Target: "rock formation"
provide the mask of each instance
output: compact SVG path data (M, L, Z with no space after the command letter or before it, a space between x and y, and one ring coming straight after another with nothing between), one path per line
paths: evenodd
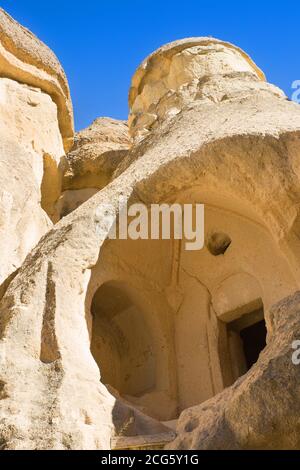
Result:
M66 162L63 174L62 189L62 194L60 198L57 202L57 217L59 218L71 212L101 189L111 182L116 171L125 157L130 146L130 141L127 123L108 118L99 118L94 121L90 127L76 134L73 147L66 157Z
M3 449L89 449L163 447L171 449L299 449L299 367L292 363L292 342L300 338L300 247L299 243L300 159L300 107L288 100L282 91L266 82L265 77L248 56L235 46L212 38L184 39L160 48L141 64L133 78L130 93L129 140L126 124L107 119L97 120L91 127L77 135L73 149L66 156L72 139L71 108L66 80L59 64L44 45L1 12L0 22L1 98L1 153L3 157L1 223L1 279L4 287L0 307L0 444ZM205 203L205 249L195 252L185 251L181 240L113 240L108 237L113 224L119 220L119 197L128 204ZM17 39L25 33L27 40Z
M7 279L17 271L27 255L45 233L51 228L54 205L61 192L61 164L65 151L69 149L73 138L73 116L68 84L62 68L53 53L27 30L22 27L0 8L0 112L1 116L0 137L0 169L1 179L0 202L0 247L1 255L0 278L0 293L4 291Z

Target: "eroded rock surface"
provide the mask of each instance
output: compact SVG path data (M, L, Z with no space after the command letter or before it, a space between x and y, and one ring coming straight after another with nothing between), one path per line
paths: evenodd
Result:
M13 20L4 10L0 9L0 71L1 155L1 192L0 215L1 219L0 240L1 257L0 284L3 285L20 266L26 256L39 240L50 228L54 219L54 206L61 193L61 164L65 149L69 149L73 141L73 118L72 107L67 80L59 62L51 50L26 29Z
M76 134L73 147L66 157L66 163L63 178L63 183L62 187L63 193L57 205L57 210L60 217L64 216L71 212L101 189L111 182L117 169L126 156L130 146L130 140L128 130L128 124L124 121L120 121L108 118L97 118L88 128L83 130Z
M27 29L20 25L1 8L0 11L0 62L1 76L9 78L36 88L40 88L42 91L51 96L57 107L58 119L60 131L63 139L65 150L68 151L73 143L74 128L73 119L73 112L68 83L64 72L58 60L53 52L43 43Z
M72 107L67 80L60 64L52 51L31 33L12 19L7 13L0 9L0 113L1 117L0 132L0 169L1 179L0 202L0 247L1 255L0 278L0 295L2 295L11 279L17 271L27 255L55 221L55 205L61 193L62 185L62 166L65 149L69 148L73 141L73 118Z
M298 426L299 418L299 397L300 383L299 366L295 366L292 362L292 350L291 346L295 340L299 340L300 334L299 314L300 310L300 293L298 292L276 304L270 311L272 325L268 345L260 357L258 362L248 373L220 395L203 404L187 410L181 415L177 428L178 438L166 448L173 449L224 450L278 450L299 449L300 445Z
M234 95L260 86L254 82L265 81L264 74L243 51L232 45L212 38L190 38L168 44L149 56L141 65L136 72L133 78L129 96L129 103L131 110L129 120L131 134L136 138L141 138L167 118L175 116L181 111L183 107L192 102L201 100L205 104L211 101L216 103L228 99Z
M299 448L299 367L292 363L292 342L300 336L299 310L300 266L299 224L300 178L300 106L288 101L279 89L265 81L263 74L245 53L234 46L211 38L192 38L170 44L153 53L141 66L133 78L130 99L129 129L135 143L130 147L126 124L107 119L98 120L78 136L64 171L63 189L68 192L81 191L77 201L37 244L10 281L0 305L0 442L3 449L106 449L126 443L156 442L160 447L167 438L169 449L261 449ZM120 198L127 203L205 203L205 246L202 251L188 252L179 240L110 240L109 233L114 222L119 220ZM38 91L7 77L0 83L9 90L10 109L25 109L32 122L41 122L37 136L25 126L16 138L20 123L12 121L1 137L1 145L5 146L9 135L10 154L19 162L19 146L30 164L25 173L25 163L19 167L16 177L27 174L32 194L46 184L40 158L42 152L59 157L63 140L58 144L61 126L54 118L55 105L45 88ZM268 332L259 346L249 334L249 328L262 333L262 325ZM52 138L45 138L43 119L54 124ZM7 174L4 187L15 187L15 174ZM250 339L255 347L255 360L245 351ZM176 440L169 430L178 418ZM7 108L2 105L0 112L5 116ZM45 107L44 117L36 113Z

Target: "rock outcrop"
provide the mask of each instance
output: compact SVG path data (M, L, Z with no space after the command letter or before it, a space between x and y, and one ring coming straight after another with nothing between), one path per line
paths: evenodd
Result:
M62 187L63 192L57 204L58 218L66 215L71 212L101 189L109 184L112 180L117 169L126 156L130 146L130 140L128 132L128 126L126 122L107 118L97 118L88 128L83 130L76 134L73 147L66 157L66 162L63 176Z
M73 132L73 117L68 85L63 71L57 59L50 50L27 30L22 27L0 8L0 113L1 117L0 134L0 169L1 179L0 202L0 249L1 255L0 278L0 296L4 292L11 278L17 271L27 255L52 225L55 209L55 204L61 193L62 175L62 161L65 151L72 144Z
M149 131L159 125L161 121L178 114L182 108L192 101L217 102L228 99L235 93L240 93L242 88L247 88L246 80L241 81L244 74L252 84L256 81L264 81L265 77L263 73L244 52L235 46L212 38L190 38L168 44L149 56L141 65L134 75L129 95L130 115L129 119L131 134L137 138L144 135Z
M1 77L6 77L35 88L38 88L51 97L57 107L58 121L61 134L63 139L65 151L69 150L73 143L74 128L73 119L73 112L68 83L64 72L58 60L52 51L29 31L18 23L12 18L2 9L0 9L0 71Z
M80 134L64 168L63 191L98 190L95 194L54 225L29 254L8 286L0 305L0 442L3 449L94 449L153 446L169 442L168 449L299 449L299 367L292 362L292 344L300 335L299 309L300 267L299 225L300 177L300 106L289 101L279 89L267 83L262 73L244 52L229 44L210 38L193 38L169 44L147 58L133 78L130 99L129 129L134 143L130 147L126 124L100 119L89 129ZM109 239L109 234L126 202L128 206L138 202L148 206L154 203L205 204L205 246L202 251L188 252L180 240ZM39 138L33 147L38 149L44 134L42 116L37 116L41 121ZM256 342L267 328L266 344ZM176 440L170 429L178 419ZM49 102L49 94L42 90L38 96ZM257 358L247 353L249 340ZM31 142L30 131L22 137L22 142ZM19 142L12 130L12 142L18 146ZM256 336L250 335L249 328L255 328Z

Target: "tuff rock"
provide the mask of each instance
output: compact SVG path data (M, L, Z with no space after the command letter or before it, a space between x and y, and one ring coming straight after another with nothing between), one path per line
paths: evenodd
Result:
M263 73L245 53L233 45L211 38L190 38L168 44L149 56L135 73L129 95L130 114L128 123L100 118L73 139L72 108L66 76L50 49L0 10L0 143L1 187L0 209L1 287L0 320L0 444L3 449L97 449L122 448L215 449L299 449L299 366L292 361L293 343L300 338L300 164L300 107L267 81ZM205 248L196 252L186 251L181 240L112 240L109 236L113 224L119 220L120 198L128 204L205 203Z

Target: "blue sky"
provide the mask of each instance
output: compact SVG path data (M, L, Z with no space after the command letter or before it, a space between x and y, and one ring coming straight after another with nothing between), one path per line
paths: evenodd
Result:
M39 0L0 0L0 5L17 20L30 29L54 51L60 60L68 76L74 106L76 129L80 129L89 125L96 117L103 116L126 119L128 114L127 97L131 77L139 63L150 53L163 44L176 39L193 36L212 36L232 42L244 49L265 72L269 81L281 87L291 97L291 83L295 80L300 80L300 45L299 22L300 4L296 1L275 2L252 0L237 1L165 0L84 0L78 1L50 0L46 2Z

